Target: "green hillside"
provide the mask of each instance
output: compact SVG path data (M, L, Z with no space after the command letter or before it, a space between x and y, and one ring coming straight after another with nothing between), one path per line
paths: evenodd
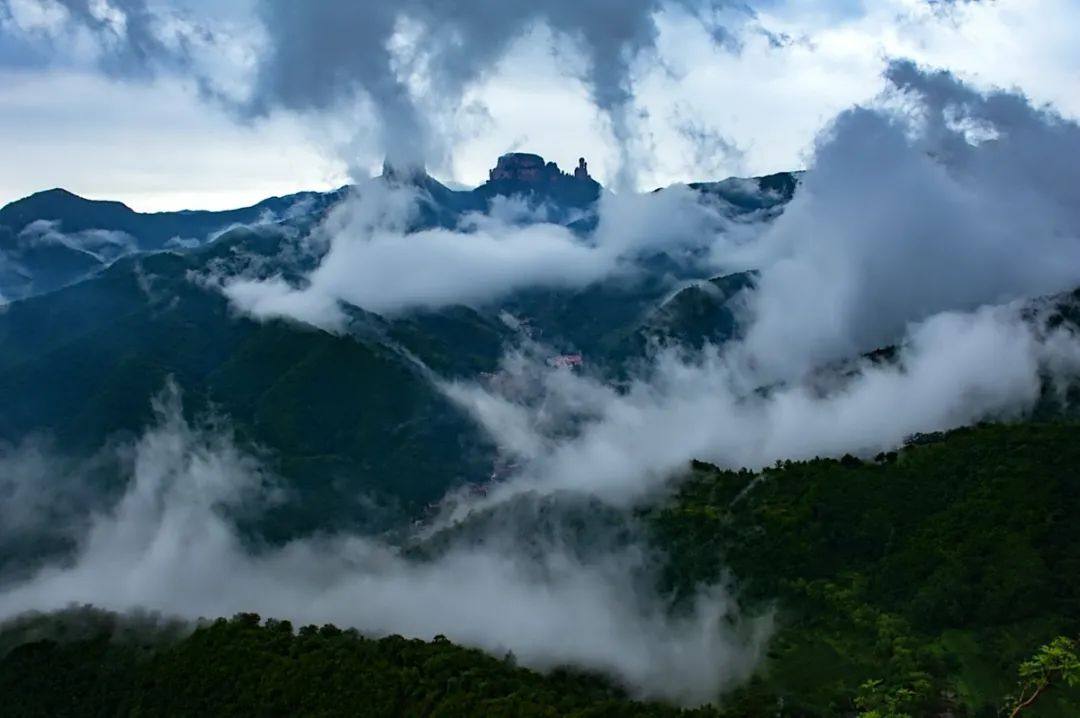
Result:
M70 451L95 451L111 436L140 432L152 418L150 401L172 378L183 392L185 409L193 416L210 411L228 417L242 441L269 448L276 469L296 491L288 522L289 532L341 524L388 523L419 510L459 482L485 477L490 471L490 452L475 426L446 400L403 349L445 375L474 374L495 365L502 350L504 327L465 309L393 322L359 312L353 314L363 336L338 335L284 320L261 323L235 314L221 293L188 280L187 271L201 266L192 256L168 253L121 261L97 278L48 295L13 304L0 318L0 439L15 440L30 433L47 432ZM375 504L379 516L362 513Z
M684 597L696 586L734 575L744 604L754 610L776 609L779 629L760 675L734 699L746 715L772 715L781 697L789 715L832 716L848 713L866 681L882 681L879 692L911 691L905 710L911 715L934 715L951 707L955 715L993 716L1012 688L1017 664L1057 635L1080 637L1080 478L1080 424L1027 424L963 429L865 464L853 458L785 463L762 473L721 471L700 463L670 504L650 513L657 543L670 555L664 585ZM1080 714L1080 699L1065 704L1048 699L1029 715L1070 716Z
M767 656L752 680L699 715L833 717L996 716L1016 687L1017 667L1056 637L1080 637L1080 438L1080 423L983 425L927 438L868 463L852 458L782 463L762 473L724 471L698 463L672 497L621 520L607 512L600 521L623 528L645 526L652 545L667 557L658 588L671 597L672 612L701 585L727 581L747 613L773 612L776 626ZM546 677L443 641L369 640L330 627L302 629L245 616L210 624L185 639L175 624L156 622L135 631L132 620L69 613L8 624L0 633L0 697L12 715L676 715L670 707L629 703L624 693L603 680L559 671ZM567 529L553 529L557 511L549 504L530 518L521 506L508 524L559 532L560 540L595 541L588 518L598 510L582 506L561 518ZM1080 692L1054 684L1023 716L1062 718L1079 714ZM476 533L460 529L441 537L423 560L436 560L445 541L476 541Z
M174 625L138 625L107 614L81 611L37 618L0 628L0 647L17 646L0 654L0 700L8 717L83 718L133 716L240 716L346 716L385 717L423 716L588 717L715 716L713 710L685 711L662 705L637 703L602 679L565 671L544 676L516 666L511 654L501 659L454 645L437 636L431 643L391 636L376 641L330 626L301 628L297 634L288 622L266 621L252 614L215 622L182 639Z

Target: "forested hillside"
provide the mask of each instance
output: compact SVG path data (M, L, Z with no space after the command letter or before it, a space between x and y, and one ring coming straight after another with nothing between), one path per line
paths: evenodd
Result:
M644 525L667 562L660 585L676 613L698 585L728 580L747 614L773 612L776 626L766 658L750 682L716 703L726 716L995 716L1017 693L1017 668L1056 637L1080 636L1080 475L1080 424L982 425L945 434L914 437L905 449L866 462L853 458L782 463L761 473L723 471L698 463L673 497L625 518L628 525ZM374 641L330 627L301 629L248 615L205 625L187 638L180 624L77 611L10 622L0 634L0 698L14 715L675 715L674 707L635 704L605 679L560 671L544 676L438 639L429 644L392 637ZM1058 681L1018 716L1076 716L1080 696ZM566 519L575 527L583 521L579 511Z
M783 463L760 474L723 472L701 464L672 503L651 515L659 542L669 553L668 584L678 595L730 571L747 606L775 606L779 628L760 674L736 699L750 715L769 715L781 696L790 715L841 715L855 707L853 701L868 681L881 681L877 693L905 696L901 708L909 715L935 715L948 708L962 715L993 716L1014 688L1015 666L1056 635L1080 636L1080 488L1080 425L1072 424L985 425L917 439L909 447L865 463L854 458ZM1079 703L1048 700L1031 715L1077 716Z
M439 498L451 485L488 472L491 461L476 430L436 389L405 351L448 376L485 370L498 360L505 328L463 308L433 316L418 315L392 322L356 310L356 323L363 326L364 336L354 338L287 321L258 322L235 314L221 295L187 279L187 272L204 264L188 255L166 253L120 261L95 279L14 305L0 315L0 405L0 440L15 441L36 433L48 433L74 454L97 451L108 438L138 432L151 419L151 400L171 378L183 393L186 410L194 414L213 411L229 418L242 440L273 449L275 471L289 480L296 498L282 527L287 532L327 526L348 514L353 522L368 500L384 506L370 521L397 520Z
M298 632L287 622L265 621L250 613L208 624L186 638L178 638L174 627L146 624L140 633L125 626L125 619L78 609L65 616L40 617L0 632L0 646L11 643L14 635L55 635L67 631L75 641L40 640L22 644L0 658L0 697L7 717L81 718L131 716L403 716L531 716L542 717L716 716L712 709L685 711L664 705L636 703L603 679L561 670L545 676L517 666L511 653L501 659L453 645L439 636L429 643L393 636L374 641L329 625L301 627Z

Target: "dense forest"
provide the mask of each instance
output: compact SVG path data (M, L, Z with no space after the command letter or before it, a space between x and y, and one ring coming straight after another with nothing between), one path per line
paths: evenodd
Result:
M711 708L685 712L668 706L636 703L601 678L561 671L543 675L517 666L511 653L500 659L454 645L439 636L427 642L393 636L374 641L331 626L295 629L287 621L264 621L252 613L213 622L184 637L177 625L144 620L134 626L129 619L81 608L60 615L32 617L8 626L0 637L0 649L9 651L0 662L0 695L6 716L76 717L115 716L565 716L615 717L634 716L717 715Z
M1016 666L1057 636L1080 636L1080 525L1074 520L1080 507L1080 426L1073 424L982 425L941 435L913 437L906 449L865 462L852 457L781 464L760 474L721 471L699 463L672 503L655 511L651 518L660 543L670 556L666 582L677 595L729 574L735 576L743 602L752 607L772 606L778 613L779 628L759 675L728 702L746 715L774 715L782 698L786 715L832 716L856 713L857 703L895 702L893 715L951 715L995 716L1015 689ZM1077 695L1059 691L1029 711L1031 715L1080 716Z
M673 496L633 517L668 559L660 580L675 612L699 585L727 580L747 612L773 612L777 626L767 656L749 683L690 715L900 718L920 716L1074 716L1080 714L1080 694L1068 685L1080 679L1075 642L1080 625L1080 424L983 425L942 435L914 436L907 447L866 462L855 458L780 463L762 473L724 471L698 462ZM681 714L676 707L634 702L626 692L600 676L582 675L569 668L544 675L517 666L512 654L499 658L454 645L439 636L428 642L391 637L374 640L330 626L295 628L289 623L244 615L191 627L148 617L119 617L87 608L17 620L0 628L0 699L11 716L176 715L389 715L624 716Z

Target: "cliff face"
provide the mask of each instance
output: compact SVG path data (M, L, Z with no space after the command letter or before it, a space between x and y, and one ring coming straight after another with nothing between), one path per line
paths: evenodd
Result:
M527 153L512 153L501 156L498 160L496 167L489 172L489 181L516 181L534 183L540 183L553 181L563 174L554 162L546 163L541 156Z
M486 196L503 195L529 195L551 200L558 204L578 207L590 205L599 197L600 185L589 175L586 161L582 157L573 175L565 173L553 162L547 162L539 155L528 153L509 153L500 157L495 168L489 172L489 181L477 190Z

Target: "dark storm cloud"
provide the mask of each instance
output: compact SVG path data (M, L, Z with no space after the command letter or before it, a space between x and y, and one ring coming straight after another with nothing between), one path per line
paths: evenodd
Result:
M143 79L163 70L183 73L197 81L205 93L220 97L216 75L233 71L206 65L204 56L226 57L233 44L252 43L253 80L246 97L228 96L229 103L244 114L261 116L281 107L304 112L349 109L358 100L367 100L376 120L379 143L394 164L417 166L446 157L434 127L459 110L465 91L493 71L515 42L540 26L550 31L559 48L572 47L580 54L573 63L620 149L616 187L633 187L639 108L635 108L635 66L655 52L659 31L657 18L664 10L678 10L696 18L720 45L734 48L738 25L754 15L748 4L723 0L555 0L539 3L528 0L370 0L327 0L315 3L298 3L287 0L258 0L253 7L262 32L236 37L234 17L228 31L219 32L224 11L166 9L143 0L38 0L19 6L38 20L21 25L14 0L0 0L0 30L18 50L6 50L2 57L7 65L54 60L77 34L94 42L97 62L109 74Z

